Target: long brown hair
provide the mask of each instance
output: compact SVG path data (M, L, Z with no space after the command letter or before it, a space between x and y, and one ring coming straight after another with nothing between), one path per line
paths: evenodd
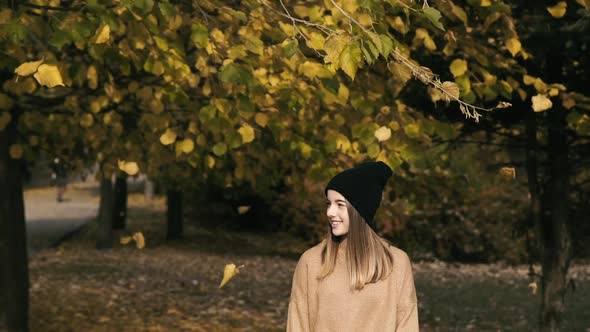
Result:
M346 204L349 217L349 228L347 236L347 244L345 253L348 271L351 283L350 289L362 290L366 284L375 282L386 279L392 270L394 258L387 246L392 245L386 240L378 236L353 206L346 200ZM322 267L318 277L321 280L333 272L336 262L339 247L342 243L344 237L333 236L330 224L328 224L328 232L322 254Z

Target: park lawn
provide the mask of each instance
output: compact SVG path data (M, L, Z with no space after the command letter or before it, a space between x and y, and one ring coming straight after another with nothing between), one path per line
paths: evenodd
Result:
M96 225L91 223L80 233L56 248L39 252L30 262L31 294L31 331L284 331L292 276L299 254L306 249L305 244L284 234L267 235L206 230L187 223L185 240L165 243L165 202L158 198L146 205L141 196L132 194L129 199L128 231L117 231L117 239L140 230L146 239L146 248L139 249L130 244L116 243L113 250L95 251L93 239ZM415 281L418 294L421 331L535 331L539 298L530 292L527 266L512 267L499 264L475 265L448 264L441 262L414 262ZM590 267L586 264L574 266L572 270L577 289L567 294L568 310L564 318L564 331L590 331ZM225 287L218 289L224 266L229 263L245 266Z

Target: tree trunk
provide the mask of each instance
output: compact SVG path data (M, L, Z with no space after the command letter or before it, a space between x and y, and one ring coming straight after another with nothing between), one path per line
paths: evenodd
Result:
M126 229L127 203L127 176L123 174L116 177L115 185L114 190L113 213L113 229Z
M0 134L0 291L0 315L6 325L1 327L9 331L28 331L29 283L26 226L25 220L20 161L11 158L9 154L9 146L15 142L16 131L14 119Z
M98 217L97 242L96 245L97 249L109 249L113 247L113 196L113 187L111 179L107 178L104 175L100 182L100 203Z
M175 190L167 190L167 240L180 239L183 235L183 225L182 192Z
M569 171L566 112L556 104L548 113L549 127L548 136L549 166L549 179L546 204L543 208L545 212L543 216L544 234L543 240L544 246L541 257L543 272L542 283L541 318L541 331L559 331L562 317L565 307L564 299L567 287L566 278L572 254L571 249L571 241L568 226L570 210L569 203Z

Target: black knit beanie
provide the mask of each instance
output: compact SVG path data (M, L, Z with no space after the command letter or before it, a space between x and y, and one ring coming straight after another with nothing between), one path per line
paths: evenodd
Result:
M383 190L387 181L393 173L389 166L380 161L378 162L367 162L342 172L333 177L326 186L325 191L326 197L328 189L335 190L347 199L350 203L360 214L365 220L371 228L375 229L373 218L380 204Z

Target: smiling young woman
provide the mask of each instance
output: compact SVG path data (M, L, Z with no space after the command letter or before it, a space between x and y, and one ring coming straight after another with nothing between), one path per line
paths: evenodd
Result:
M295 269L288 312L287 332L309 331L418 331L417 301L410 260L407 254L376 234L374 216L380 204L383 189L393 171L383 162L369 162L341 172L331 179L326 188L328 226L326 238L322 242L306 251L301 257Z

